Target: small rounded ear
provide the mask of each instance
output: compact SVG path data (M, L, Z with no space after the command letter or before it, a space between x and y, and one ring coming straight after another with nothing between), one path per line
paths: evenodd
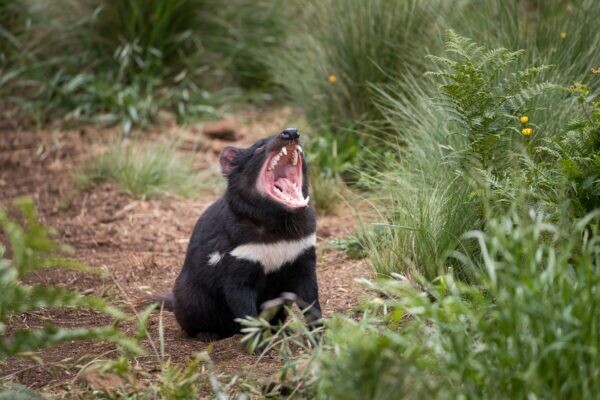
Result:
M229 147L224 148L221 153L219 159L220 164L223 175L229 175L234 167L234 162L235 158L239 155L240 149L231 146L227 146Z

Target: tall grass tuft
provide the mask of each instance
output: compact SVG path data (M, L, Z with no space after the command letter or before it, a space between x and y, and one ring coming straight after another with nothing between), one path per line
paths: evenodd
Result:
M281 0L272 1L266 0L233 0L223 4L218 4L213 7L218 8L215 19L215 31L206 37L208 47L223 56L223 64L235 82L246 90L274 92L275 90L268 54L279 50L285 37L293 33L289 23L287 12L288 8L292 6L292 2Z
M98 157L90 159L78 180L83 187L87 187L109 181L115 182L125 191L134 196L145 198L175 194L183 196L190 196L196 193L200 188L199 179L192 169L190 160L177 155L172 147L163 144L138 147L127 146L113 147Z
M435 1L389 1L383 0L365 1L357 0L343 1L339 0L311 1L298 3L295 10L291 10L294 20L293 31L288 31L284 44L268 57L275 81L282 87L285 95L307 113L309 119L317 128L328 127L338 134L349 134L342 129L355 126L362 121L370 121L378 118L380 114L373 101L374 97L370 89L370 84L384 84L410 71L424 71L424 57L429 46L435 43L436 25L439 21L439 9L443 3Z

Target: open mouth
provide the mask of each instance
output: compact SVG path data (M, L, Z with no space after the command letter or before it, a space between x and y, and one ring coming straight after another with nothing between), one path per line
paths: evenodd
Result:
M269 197L291 209L299 209L304 208L308 205L309 197L304 198L302 191L303 178L302 175L302 148L297 143L291 143L282 147L279 152L275 152L268 156L262 168L259 179L259 189Z

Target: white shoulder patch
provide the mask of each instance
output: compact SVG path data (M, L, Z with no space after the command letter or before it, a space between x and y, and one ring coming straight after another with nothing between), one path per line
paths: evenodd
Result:
M230 254L236 258L261 263L265 273L275 272L285 264L294 261L303 252L316 244L316 232L304 238L292 241L279 241L271 243L249 243L236 247Z
M209 258L208 263L211 265L215 265L221 260L222 256L217 250L209 255Z

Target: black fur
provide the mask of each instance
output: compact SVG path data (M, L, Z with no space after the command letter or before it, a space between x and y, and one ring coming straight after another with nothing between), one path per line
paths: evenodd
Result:
M316 218L314 209L309 207L293 211L260 193L255 186L262 166L270 152L279 150L284 145L297 140L297 135L291 138L285 132L259 141L247 149L226 148L221 155L221 165L229 183L225 195L210 206L199 219L191 236L184 264L174 286L172 304L177 321L187 334L195 337L216 336L220 338L231 336L239 332L240 326L234 319L259 315L261 304L277 297L283 292L293 292L306 304L312 304L312 310L306 317L312 321L320 317L316 271L316 259L314 246L308 249L292 262L282 266L279 270L266 274L259 263L236 258L229 253L238 246L248 243L271 243L276 241L301 239L316 231ZM308 180L305 163L303 158L303 180L302 191L305 198L308 194ZM216 265L210 265L207 260L214 251L224 255ZM281 311L273 319L278 321L286 317Z

